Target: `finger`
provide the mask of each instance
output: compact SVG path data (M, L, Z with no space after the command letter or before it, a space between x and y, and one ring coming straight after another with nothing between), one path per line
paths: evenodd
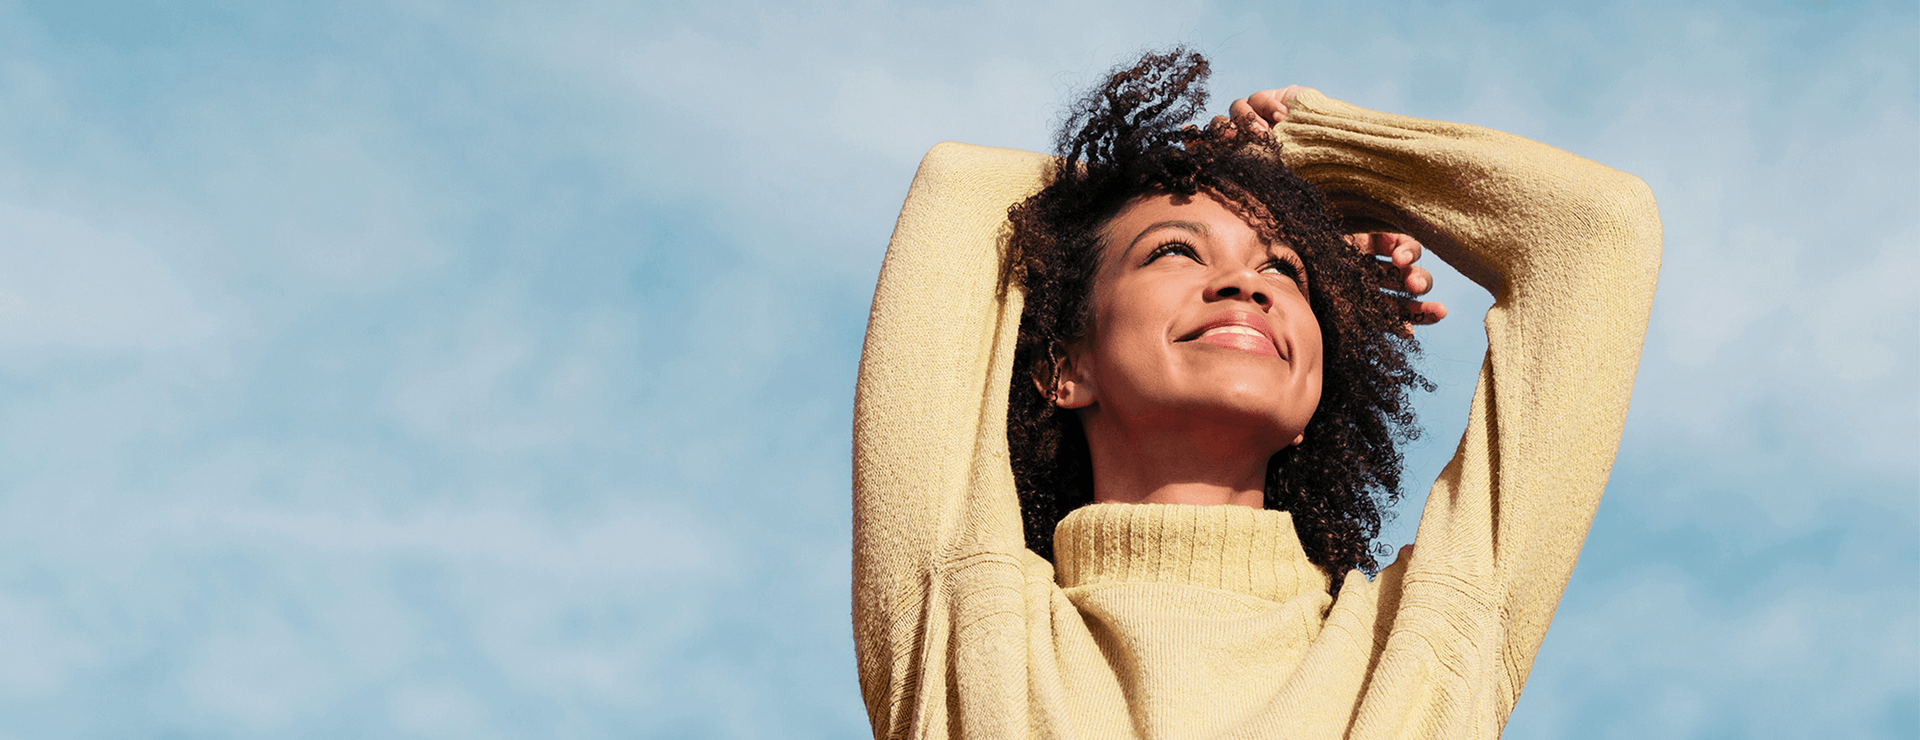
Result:
M1346 240L1366 254L1388 257L1398 266L1404 266L1418 260L1422 253L1423 248L1418 241L1409 235L1394 233L1356 233L1346 235ZM1413 250L1402 259L1392 259L1399 250Z
M1387 239L1388 235L1360 233L1347 235L1345 240L1363 254L1373 259L1376 270L1375 280L1378 287L1385 290L1396 292L1404 292L1409 276L1408 268L1394 264L1391 258L1391 242Z
M1266 90L1255 93L1247 98L1250 108L1264 120L1269 120L1275 123L1284 121L1288 112L1286 103L1293 89L1291 87L1283 89Z
M1409 301L1410 320L1414 323L1420 325L1430 325L1438 322L1446 318L1448 312L1445 306L1439 302L1423 301Z
M1247 130L1256 134L1268 133L1271 129L1267 122L1250 107L1245 99L1236 100L1230 107L1229 114L1235 123L1246 126Z
M1407 268L1403 285L1406 293L1415 296L1424 295L1432 290L1433 280L1431 273L1425 269L1417 266Z
M1415 297L1427 294L1432 290L1434 283L1433 275L1423 268L1416 266L1396 267L1383 258L1379 258L1377 263L1379 272L1376 281L1377 286L1383 290Z
M1376 253L1389 257L1394 265L1399 268L1407 268L1419 260L1423 254L1423 247L1418 241L1404 234L1380 234L1382 238L1376 241Z

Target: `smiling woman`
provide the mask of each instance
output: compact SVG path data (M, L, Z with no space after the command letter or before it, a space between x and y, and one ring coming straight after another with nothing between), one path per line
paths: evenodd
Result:
M1101 229L1089 324L1099 328L1066 342L1033 331L1027 345L1051 347L1057 362L1035 368L1035 387L1054 408L1076 412L1056 417L1078 419L1091 449L1095 500L1134 503L1234 503L1261 508L1268 461L1276 452L1301 442L1321 394L1321 334L1308 301L1304 265L1289 246L1254 230L1221 196L1206 191L1195 195L1160 194L1135 198ZM1036 483L1025 487L1037 498L1052 489Z
M1103 228L1101 264L1096 271L1092 321L1100 329L1068 349L1058 368L1040 368L1047 378L1035 382L1058 408L1078 411L1092 452L1096 500L1133 503L1232 503L1261 508L1267 459L1280 450L1301 442L1321 392L1321 335L1306 297L1305 269L1292 249L1258 233L1215 194L1191 196L1162 194L1134 199Z
M1063 156L1044 189L1012 209L1008 262L1025 293L1014 372L1009 391L1009 443L1029 548L1050 559L1056 524L1088 502L1238 504L1288 511L1309 558L1339 582L1351 568L1376 569L1371 542L1400 486L1400 442L1412 434L1407 389L1422 382L1407 360L1413 346L1406 322L1444 314L1440 306L1393 298L1376 287L1426 290L1427 273L1412 265L1419 247L1409 239L1366 240L1398 258L1388 271L1344 239L1317 191L1279 164L1279 146L1263 127L1217 124L1205 132L1183 126L1204 104L1205 61L1176 53L1147 57L1081 100L1060 136ZM1302 356L1267 359L1214 350L1230 336L1214 333L1209 343L1188 343L1218 318L1263 331L1276 352L1298 349ZM1076 405L1082 374L1116 398ZM1138 316L1148 305L1159 307L1159 316Z
M1376 113L1297 87L1250 95L1204 131L1182 125L1201 109L1205 61L1176 51L1120 71L1080 103L1061 136L1060 157L942 144L921 164L883 267L862 360L855 415L854 624L863 691L877 737L1496 737L1512 709L1581 545L1617 446L1657 270L1660 231L1652 200L1639 180L1539 143L1484 129ZM1399 492L1399 442L1410 432L1411 324L1437 319L1445 310L1416 300L1431 278L1414 265L1423 243L1496 296L1486 321L1489 349L1464 439L1427 501L1413 549L1382 570L1372 556L1381 504Z

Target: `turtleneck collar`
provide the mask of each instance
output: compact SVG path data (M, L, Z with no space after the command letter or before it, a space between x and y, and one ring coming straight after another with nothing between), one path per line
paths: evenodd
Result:
M1058 584L1064 588L1126 582L1176 583L1231 591L1277 602L1285 602L1307 591L1327 592L1329 578L1306 558L1289 513L1232 505L1092 504L1073 511L1057 525L1053 542Z

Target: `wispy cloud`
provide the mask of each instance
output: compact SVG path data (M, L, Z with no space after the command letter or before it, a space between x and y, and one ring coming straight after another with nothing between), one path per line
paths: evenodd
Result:
M0 732L24 736L625 736L842 736L863 733L847 623L848 430L852 380L874 272L917 157L942 139L1043 150L1067 97L1140 47L1187 41L1214 56L1217 100L1298 81L1379 108L1512 129L1642 175L1660 198L1668 234L1665 271L1628 435L1590 547L1515 720L1516 735L1800 734L1817 726L1899 737L1920 692L1915 656L1918 398L1901 374L1917 360L1915 313L1897 282L1920 229L1916 98L1911 8L1889 4L1792 10L1274 7L1207 3L919 8L870 3L811 10L662 9L585 1L536 6L334 5L328 11L180 4L89 15L51 4L0 4L0 556ZM1446 297L1461 315L1428 335L1431 374L1449 385L1425 407L1434 430L1414 461L1429 476L1452 447L1480 352L1474 297L1457 280Z

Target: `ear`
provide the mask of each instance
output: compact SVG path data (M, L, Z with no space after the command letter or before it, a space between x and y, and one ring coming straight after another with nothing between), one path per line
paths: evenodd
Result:
M1091 371L1091 363L1078 347L1066 351L1066 356L1054 358L1050 374L1038 366L1031 376L1036 388L1043 397L1050 397L1056 407L1064 409L1077 409L1091 406L1097 399Z
M1298 446L1304 442L1304 432L1302 432L1291 442L1289 446Z

